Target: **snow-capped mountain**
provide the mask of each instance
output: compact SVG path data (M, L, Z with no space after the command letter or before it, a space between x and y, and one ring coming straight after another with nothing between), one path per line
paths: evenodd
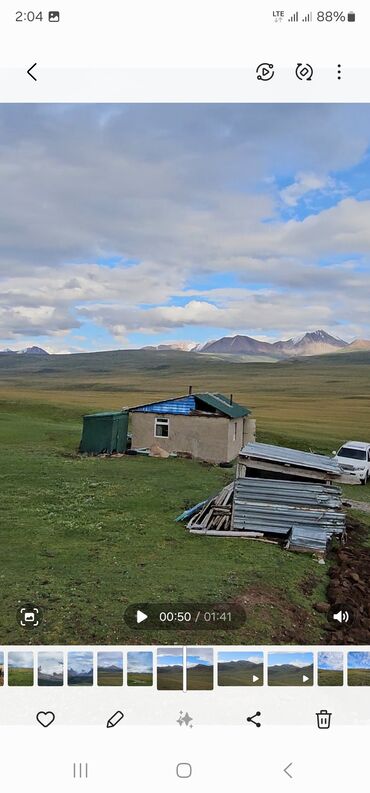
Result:
M326 332L325 330L320 329L315 331L302 333L301 335L285 340L274 342L261 341L252 337L245 335L226 336L221 338L198 344L191 342L178 342L143 348L155 350L178 350L196 353L241 355L267 357L276 359L289 357L319 355L337 351L341 349L355 347L353 342L351 346L343 340Z
M19 350L15 350L9 349L0 350L0 354L16 354L37 355L50 355L47 351L42 348L36 346L32 346Z

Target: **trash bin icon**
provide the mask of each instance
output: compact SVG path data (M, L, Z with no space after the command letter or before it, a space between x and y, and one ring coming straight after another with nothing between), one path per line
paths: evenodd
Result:
M319 729L329 729L331 724L331 721L332 713L330 713L326 710L321 710L320 712L316 713L317 719L317 725Z

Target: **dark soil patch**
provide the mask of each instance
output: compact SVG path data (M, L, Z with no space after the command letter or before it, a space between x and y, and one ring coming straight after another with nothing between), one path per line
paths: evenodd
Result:
M317 586L318 582L317 576L314 573L310 572L302 581L300 586L301 590L305 595L310 596L312 595L314 591Z
M347 525L347 532L348 538L346 546L333 551L331 557L334 563L329 572L330 580L327 590L327 597L330 604L345 604L350 607L354 615L354 623L348 627L342 625L339 630L329 624L325 626L327 644L368 644L370 637L370 549L362 545L367 538L367 527L352 516L348 516Z

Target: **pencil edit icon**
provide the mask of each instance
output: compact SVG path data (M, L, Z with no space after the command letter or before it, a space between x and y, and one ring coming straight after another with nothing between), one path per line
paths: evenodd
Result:
M122 712L118 710L108 719L107 724L107 728L112 728L116 726L124 717L124 715Z

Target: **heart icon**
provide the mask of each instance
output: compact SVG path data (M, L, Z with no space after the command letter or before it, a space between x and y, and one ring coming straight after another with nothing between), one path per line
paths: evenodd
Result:
M39 723L45 728L49 726L53 723L55 719L55 715L53 712L49 711L50 712L41 712L37 713L36 718Z

